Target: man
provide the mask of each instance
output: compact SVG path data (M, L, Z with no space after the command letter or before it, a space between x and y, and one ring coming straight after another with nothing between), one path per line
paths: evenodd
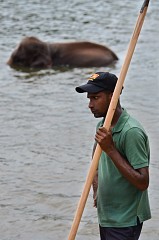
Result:
M111 124L111 127L109 131L102 127L112 96L117 80L116 76L108 72L98 72L89 77L87 84L75 88L78 93L87 92L87 96L89 100L89 107L95 118L104 118L97 124L97 131L95 137L95 141L100 145L102 152L99 162L97 172L93 183L95 205L97 208L101 240L135 240L139 239L143 222L151 218L147 189L149 184L149 160L150 154L148 138L143 128L140 123L129 115L126 110L121 107L119 99ZM96 179L98 183L97 190L96 188L95 179Z

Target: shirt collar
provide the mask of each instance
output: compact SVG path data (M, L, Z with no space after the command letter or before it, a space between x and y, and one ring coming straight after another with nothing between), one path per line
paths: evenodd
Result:
M126 109L123 108L122 114L120 116L116 124L112 129L112 133L119 132L122 130L125 124L129 118L131 116L127 113ZM100 126L103 126L105 119L104 117L100 123Z
M120 132L123 128L125 124L129 118L130 116L124 108L122 112L122 113L119 118L116 124L112 129L112 133Z

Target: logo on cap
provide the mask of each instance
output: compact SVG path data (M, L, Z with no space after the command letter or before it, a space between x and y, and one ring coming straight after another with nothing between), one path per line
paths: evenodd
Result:
M92 80L95 80L98 76L99 78L99 74L96 74L96 73L92 75L91 76L88 80L94 81Z

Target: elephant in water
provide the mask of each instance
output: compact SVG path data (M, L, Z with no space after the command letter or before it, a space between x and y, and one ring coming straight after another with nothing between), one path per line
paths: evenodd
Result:
M21 68L19 67L35 68L42 69L51 68L55 66L81 67L99 67L106 66L119 59L118 58L115 53L108 48L104 46L94 43L83 41L85 42L77 42L55 43L50 43L44 42L34 37L25 37L13 52L10 57L7 63L9 65L12 67L16 67Z

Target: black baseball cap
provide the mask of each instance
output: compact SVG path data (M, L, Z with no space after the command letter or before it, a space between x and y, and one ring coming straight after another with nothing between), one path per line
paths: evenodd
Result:
M107 90L108 91L113 92L114 90L118 79L117 76L111 73L107 72L96 72L89 78L87 83L78 87L75 88L78 93L82 93L86 92L91 93L96 93L98 92Z

